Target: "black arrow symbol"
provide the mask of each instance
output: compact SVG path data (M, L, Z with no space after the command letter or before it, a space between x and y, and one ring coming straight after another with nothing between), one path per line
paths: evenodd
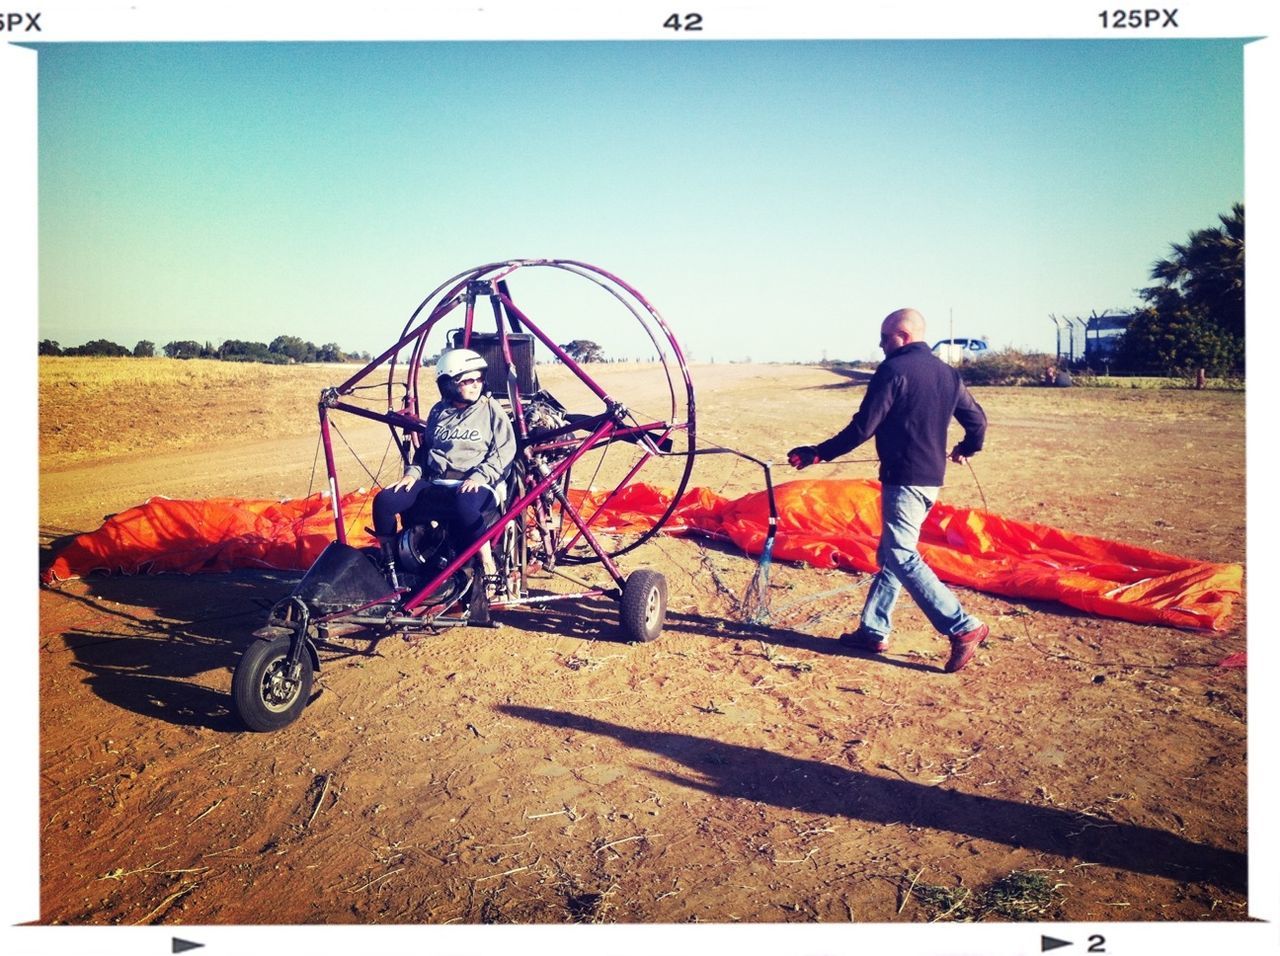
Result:
M177 938L172 938L172 953L179 953L194 949L203 947L204 944L189 941Z
M1044 952L1058 948L1072 945L1072 942L1042 935L1041 940L1041 951Z

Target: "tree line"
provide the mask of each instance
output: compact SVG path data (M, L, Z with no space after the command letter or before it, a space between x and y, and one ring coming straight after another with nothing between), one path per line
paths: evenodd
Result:
M161 354L169 358L185 359L200 358L228 361L259 362L274 364L325 362L371 361L368 352L345 352L334 342L318 346L297 336L280 335L269 344L255 341L227 340L215 348L210 342L201 343L190 340L171 341L157 350L155 343L148 340L140 340L132 350L108 340L97 339L78 346L63 348L57 341L45 339L39 342L38 355L71 356L97 356L150 358Z
M1153 264L1148 277L1157 283L1137 291L1146 306L1133 315L1115 353L1111 369L1120 372L1187 374L1201 368L1214 377L1241 374L1245 361L1244 290L1244 204L1236 203L1229 214L1219 214L1220 225L1192 232L1185 243L1173 243L1169 255ZM188 340L169 342L160 349L167 358L197 358L275 363L370 361L368 352L344 352L335 342L317 346L296 336L280 335L269 344L228 339L219 347ZM141 340L131 350L102 338L67 349L47 338L39 343L39 355L156 356L155 343ZM607 361L603 348L591 340L576 339L560 347L577 362Z
M38 354L57 356L95 356L151 358L163 353L164 357L181 359L200 358L230 361L253 361L277 364L293 363L371 361L369 352L345 352L335 342L318 346L299 337L280 335L270 343L236 340L227 340L216 348L209 342L201 343L190 340L172 341L158 349L153 341L140 340L132 350L106 339L97 339L78 346L63 348L56 340L44 339L39 342ZM560 347L575 360L581 362L597 362L610 361L601 347L591 340L576 339Z

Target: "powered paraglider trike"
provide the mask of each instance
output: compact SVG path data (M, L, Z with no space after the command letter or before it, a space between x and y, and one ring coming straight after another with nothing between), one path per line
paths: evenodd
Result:
M236 712L251 730L276 730L295 720L307 705L323 642L356 630L376 637L398 632L435 632L448 627L491 625L494 610L605 595L618 603L622 634L630 641L653 641L666 620L667 585L661 572L642 568L625 575L616 560L656 534L671 516L688 483L693 464L696 431L693 387L682 351L658 312L631 286L600 268L572 260L538 259L491 263L459 273L436 288L414 311L397 342L341 385L323 390L319 403L320 431L337 534L289 596L275 604L236 668L231 689ZM454 548L441 522L409 523L399 531L390 568L377 548L357 546L343 507L334 449L332 415L345 413L386 423L403 462L408 460L411 436L425 433L425 412L435 400L421 394L420 372L442 348L469 348L485 358L485 387L510 417L517 440L516 460L505 476L505 506L480 537L466 548ZM602 364L589 373L581 350L558 344L544 329L537 309L518 306L512 292L515 277L540 277L529 284L535 299L546 287L545 276L586 280L596 297L582 306L595 324L620 320L638 326L646 349L644 395L618 394ZM644 467L661 460L673 492L666 510L623 531L600 528L599 516L633 484ZM569 580L565 568L588 563L599 565L604 581L558 591L532 587L533 578ZM552 358L564 392L558 396L539 383L538 348ZM577 296L585 283L571 282Z

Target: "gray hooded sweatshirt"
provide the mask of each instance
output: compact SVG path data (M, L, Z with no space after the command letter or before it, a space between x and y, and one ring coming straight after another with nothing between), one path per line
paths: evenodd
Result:
M502 478L514 459L517 443L510 419L499 403L488 395L482 395L476 402L462 409L442 400L431 408L426 421L427 430L410 466L405 471L405 477L436 479L441 478L463 479L474 476L493 489L497 498L502 501Z

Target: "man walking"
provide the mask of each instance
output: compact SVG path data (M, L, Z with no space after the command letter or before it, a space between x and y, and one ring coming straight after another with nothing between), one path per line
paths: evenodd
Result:
M839 638L842 645L879 654L888 649L892 609L904 586L935 628L950 639L951 651L944 670L956 673L970 661L979 643L989 634L989 628L963 610L958 600L925 563L917 549L921 526L936 500L945 475L947 430L952 416L965 428L965 438L950 451L951 462L963 463L982 448L986 426L985 414L966 388L957 371L933 355L924 338L924 316L911 308L888 314L881 326L880 346L886 357L873 376L858 412L840 433L814 446L800 446L788 452L788 463L799 469L846 454L874 435L880 466L883 529L876 556L881 570L873 577L858 629Z

